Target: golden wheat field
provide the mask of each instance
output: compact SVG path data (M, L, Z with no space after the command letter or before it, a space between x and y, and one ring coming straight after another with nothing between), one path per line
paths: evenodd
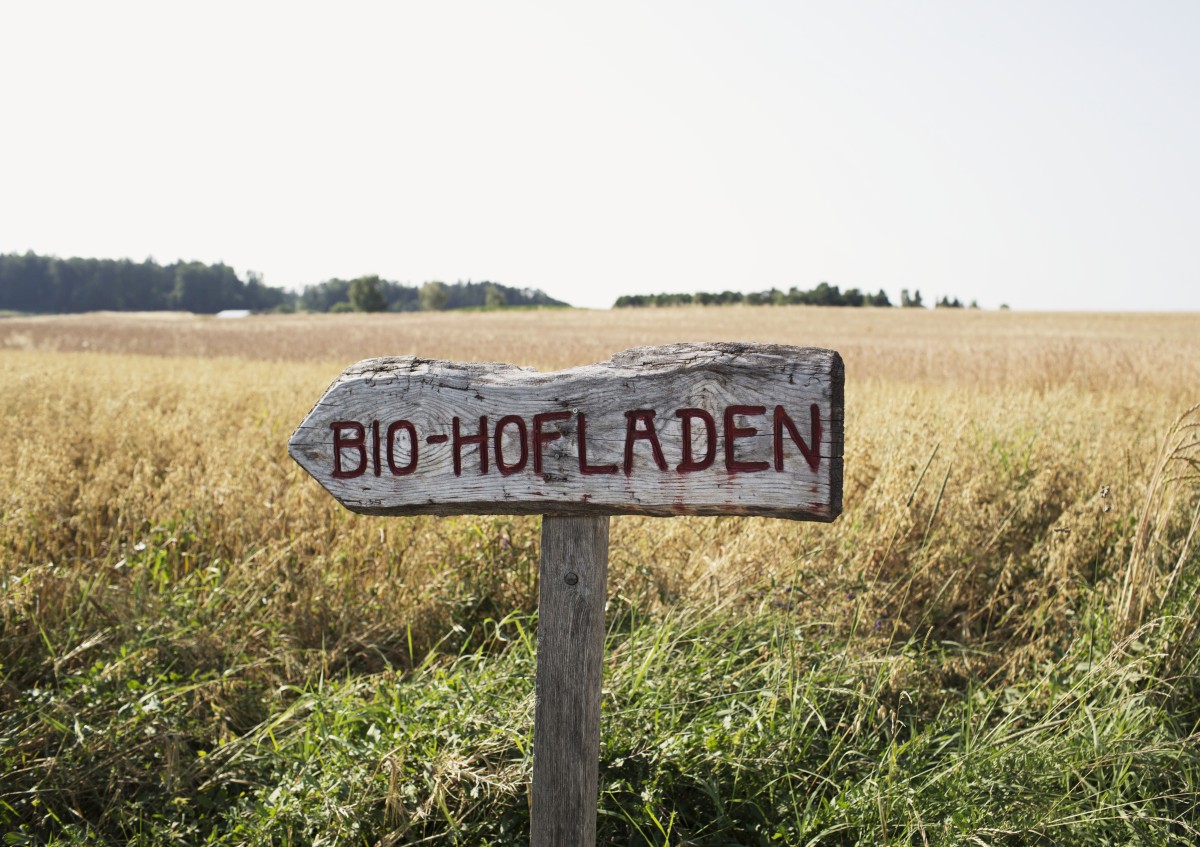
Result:
M682 340L746 340L833 347L846 362L845 514L831 527L752 519L617 519L614 523L611 590L661 602L697 594L734 604L773 581L801 581L810 615L844 626L845 597L864 597L890 633L931 625L956 638L1015 638L1011 660L1046 649L1057 624L1100 557L1126 556L1133 538L1121 521L1142 504L1171 421L1200 400L1200 317L1193 315L1023 314L1008 312L734 307L620 311L532 311L361 316L276 316L227 321L187 315L84 315L0 320L0 475L3 479L0 577L24 576L4 600L8 620L33 604L44 622L76 610L75 575L90 574L93 595L127 590L113 566L149 533L183 525L203 539L209 559L240 563L225 589L270 596L273 615L292 622L292 637L364 653L401 622L423 638L439 631L445 583L462 579L454 565L480 519L369 519L347 514L285 457L290 431L344 365L369 356L407 354L462 360L506 361L548 369L593 362L632 346ZM531 544L532 522L514 519L502 530ZM530 583L505 587L516 607L532 603ZM20 637L38 638L32 623Z
M752 829L786 843L935 843L1092 843L1098 832L1159 844L1200 832L1195 714L1196 552L1200 527L1200 315L1032 314L951 310L736 307L599 312L563 310L381 315L295 315L226 320L188 315L112 314L0 319L0 771L0 822L46 843L190 843L222 833L234 843L524 843L533 691L523 653L537 600L538 518L375 518L350 515L286 456L289 434L344 366L364 357L402 354L559 368L599 361L634 345L723 339L834 347L846 366L844 512L832 525L753 518L613 518L611 532L600 828L606 844L726 844Z

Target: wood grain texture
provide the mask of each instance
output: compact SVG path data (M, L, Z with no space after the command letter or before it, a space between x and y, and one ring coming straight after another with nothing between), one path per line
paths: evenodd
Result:
M348 509L365 514L535 514L756 515L829 522L841 512L844 372L840 356L832 350L756 344L696 343L632 349L599 364L550 373L500 364L447 362L408 357L365 360L347 369L331 386L290 439L289 453Z
M609 517L545 517L542 528L538 625L531 834L531 847L593 846L595 842L598 793L601 681L603 653Z

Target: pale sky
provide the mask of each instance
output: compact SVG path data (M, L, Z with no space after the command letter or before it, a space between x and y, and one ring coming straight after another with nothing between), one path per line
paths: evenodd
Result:
M138 259L222 261L285 288L372 273L403 282L487 280L540 289L576 305L607 308L622 293L811 287L822 281L869 290L920 289L927 303L946 293L991 308L1200 310L1200 2L969 2L649 2L222 3L159 3L6 3L0 7L0 251Z

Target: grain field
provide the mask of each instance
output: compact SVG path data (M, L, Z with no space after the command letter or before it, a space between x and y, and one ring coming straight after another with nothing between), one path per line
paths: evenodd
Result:
M188 315L117 314L0 318L0 823L25 843L196 843L209 836L232 843L521 844L526 837L538 520L526 518L363 518L347 513L286 457L288 435L343 366L363 357L402 354L558 368L595 362L628 347L677 341L749 341L832 347L846 360L845 513L831 525L737 518L613 519L601 777L601 844L902 843L1189 843L1196 834L1200 777L1196 607L1200 510L1200 316L779 307L691 308L614 311L545 310L426 314L261 316L234 321Z

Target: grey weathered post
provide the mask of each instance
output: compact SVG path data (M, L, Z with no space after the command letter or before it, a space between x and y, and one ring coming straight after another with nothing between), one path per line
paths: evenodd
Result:
M609 515L751 515L830 522L842 511L843 373L841 357L835 351L774 345L711 343L638 348L614 355L609 362L547 374L511 365L449 362L406 357L365 360L345 370L295 431L288 452L348 509L368 515L543 514L531 834L533 847L572 847L595 844L601 679Z
M609 517L543 517L539 603L531 835L531 847L556 847L561 844L591 847L595 844L600 723L601 678L604 636Z

